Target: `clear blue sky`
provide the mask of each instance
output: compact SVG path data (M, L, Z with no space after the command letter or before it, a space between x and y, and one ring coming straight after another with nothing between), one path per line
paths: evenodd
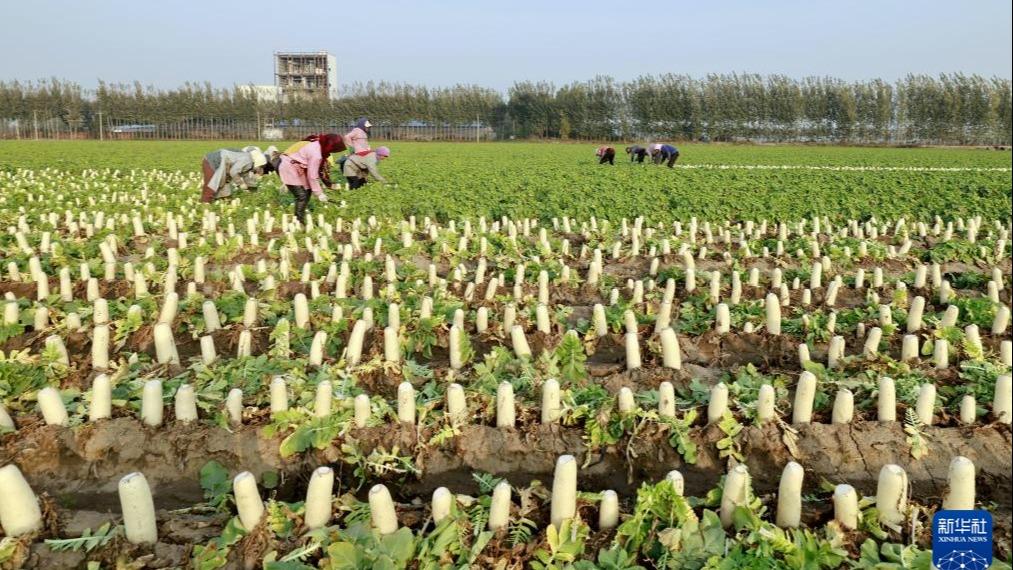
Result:
M339 82L381 80L438 85L473 83L504 90L515 80L548 80L559 84L605 74L621 79L671 72L695 75L732 72L777 73L793 76L826 75L850 79L884 78L892 81L909 73L963 72L1011 78L1011 1L878 0L834 3L805 1L623 2L476 1L332 0L293 4L282 1L101 0L5 2L0 40L0 80L64 77L91 89L99 78L114 82L137 80L160 87L173 87L189 81L209 81L218 86L272 82L272 52L287 50L328 50L338 56Z

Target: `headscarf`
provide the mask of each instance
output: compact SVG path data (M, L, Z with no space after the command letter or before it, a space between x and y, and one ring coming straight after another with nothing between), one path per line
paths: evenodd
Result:
M385 146L381 146L375 150L377 157L390 157L390 149Z
M247 146L241 150L250 154L255 168L261 168L268 162L267 158L260 149L258 146Z
M321 158L326 161L332 153L340 152L345 150L346 146L341 136L334 133L326 133L324 134L316 135L316 141L319 142L321 149Z
M366 117L361 117L356 121L355 127L360 129L364 131L368 135L370 131L371 124Z

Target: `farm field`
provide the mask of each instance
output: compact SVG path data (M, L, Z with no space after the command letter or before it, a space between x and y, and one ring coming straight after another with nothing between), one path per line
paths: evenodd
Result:
M380 167L390 181L313 203L306 227L292 221L291 200L273 177L236 199L200 205L198 163L214 142L0 142L0 475L0 567L356 569L360 568L928 568L931 516L938 508L985 508L995 517L997 568L1010 565L1013 495L1011 294L1011 160L1009 151L685 145L677 169L640 165L597 166L591 145L390 143L394 156Z
M873 214L893 218L912 213L927 215L995 215L1013 209L1010 193L1010 152L972 149L919 149L693 145L683 146L677 175L665 168L638 168L622 160L622 151L615 167L597 167L591 144L513 143L392 143L393 156L381 168L397 188L370 184L359 192L340 195L348 203L342 215L404 218L410 215L451 218L477 215L550 218L567 215L581 219L647 216L661 221L696 216L702 219L761 219L821 215L863 218ZM123 171L153 169L196 173L203 153L225 146L239 147L246 143L182 142L0 141L0 168L54 168L76 172L90 168L111 168ZM751 166L886 168L891 170L713 169L696 167ZM243 198L252 205L263 206L277 202L272 194ZM972 169L968 170L898 170L894 169Z

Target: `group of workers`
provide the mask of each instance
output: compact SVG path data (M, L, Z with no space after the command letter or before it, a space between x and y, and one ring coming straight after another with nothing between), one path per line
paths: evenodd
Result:
M650 156L653 163L658 164L666 163L669 168L672 168L680 155L679 151L675 146L665 143L653 143L646 147L638 145L629 146L625 147L625 151L630 157L630 162L643 163L648 155ZM614 147L604 145L597 148L596 155L599 159L599 164L607 164L614 165L616 151Z
M371 124L366 118L360 118L352 129L344 135L325 133L311 135L282 151L271 145L264 151L254 145L239 149L219 149L204 156L202 164L203 181L201 200L206 203L232 195L235 189L255 190L260 177L276 172L294 199L295 217L304 224L306 212L311 196L323 202L328 200L325 189L334 187L330 176L331 168L336 164L345 178L349 189L357 189L366 184L370 176L379 182L386 182L378 169L378 163L390 156L390 150L385 145L372 150L368 140ZM669 168L673 167L679 156L679 149L669 144L655 143L647 146L633 145L625 148L631 162L643 163L649 155L654 164L666 163ZM595 151L600 163L614 165L616 150L611 146L601 146ZM336 159L335 155L348 149L349 153Z
M352 130L344 135L325 133L311 135L280 152L273 145L264 151L252 145L239 150L222 148L205 155L202 165L204 180L201 200L207 202L230 196L236 188L255 190L260 177L275 171L293 197L295 204L295 217L304 224L306 211L311 195L326 203L325 188L333 188L330 175L331 168L337 165L347 182L349 189L357 189L366 184L370 176L381 182L386 182L378 169L379 162L390 156L390 149L384 146L372 149L368 140L371 124L366 118L360 118ZM334 157L347 149L349 153L339 158Z

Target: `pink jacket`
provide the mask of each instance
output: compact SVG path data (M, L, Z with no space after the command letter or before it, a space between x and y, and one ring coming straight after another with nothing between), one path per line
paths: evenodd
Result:
M355 127L344 136L343 139L347 147L354 153L364 152L370 149L368 141L368 136L362 128Z
M282 182L286 185L300 186L310 188L313 193L319 195L323 190L320 183L319 173L322 160L320 142L313 141L303 146L291 155L283 154L279 168L279 175Z

